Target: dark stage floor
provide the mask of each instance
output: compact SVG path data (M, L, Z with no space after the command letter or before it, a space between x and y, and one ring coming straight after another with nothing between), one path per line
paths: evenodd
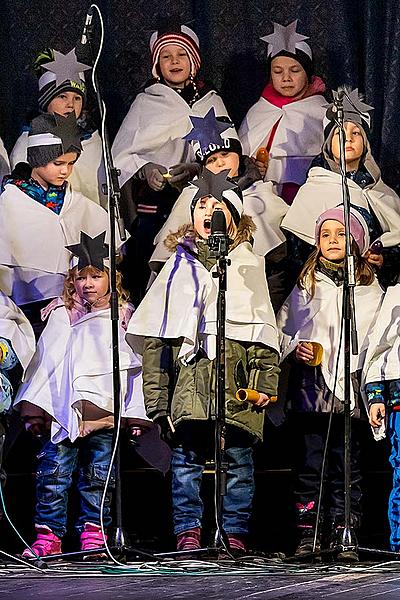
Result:
M373 599L396 600L400 597L400 563L360 564L355 567L348 567L331 564L317 567L284 564L253 561L236 563L230 561L210 562L192 561L168 563L164 566L154 563L121 567L118 573L112 572L117 567L103 567L88 565L58 564L49 566L46 573L38 573L14 567L0 566L0 596L5 599L78 600L82 598L86 600L149 599L206 599L230 600L267 598L302 599L312 600L317 599L344 600Z

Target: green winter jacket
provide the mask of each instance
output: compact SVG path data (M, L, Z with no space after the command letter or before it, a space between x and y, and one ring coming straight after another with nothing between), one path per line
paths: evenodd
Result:
M199 351L189 365L185 366L177 359L182 340L147 337L144 341L143 352L143 386L146 410L149 417L153 419L163 416L170 415L175 426L186 420L203 420L213 419L215 412L215 361L210 361L203 351ZM237 400L235 396L238 388L242 387L254 389L272 396L277 394L279 367L278 353L273 349L260 344L240 342L226 339L225 357L226 397L226 422L240 427L252 435L262 440L264 417L264 410L255 408L249 403ZM210 257L208 246L201 242L197 244L198 252L197 257L209 271L215 263L215 258ZM246 217L242 217L238 232L238 239L248 239L251 234L250 224Z

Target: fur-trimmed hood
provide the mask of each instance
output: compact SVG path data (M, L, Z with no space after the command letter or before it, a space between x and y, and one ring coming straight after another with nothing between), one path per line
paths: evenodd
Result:
M171 232L164 241L166 248L171 252L175 252L178 245L181 245L193 252L197 252L196 241L200 239L193 227L193 224L184 224L175 232ZM246 241L253 242L253 234L256 228L252 218L246 214L242 214L239 223L236 235L230 247L230 251L237 247L241 243Z

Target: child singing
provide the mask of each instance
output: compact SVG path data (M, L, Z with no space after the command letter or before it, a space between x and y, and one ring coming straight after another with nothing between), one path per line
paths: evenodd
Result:
M192 222L169 236L167 242L174 251L143 300L128 327L128 338L133 345L144 336L143 359L144 392L147 415L158 423L165 436L173 436L172 479L173 521L178 550L196 550L201 546L203 503L200 494L200 487L206 459L212 456L215 419L215 332L217 284L213 275L216 270L216 260L207 244L213 212L220 209L225 216L230 246L229 255L226 328L226 390L225 401L227 429L225 450L228 464L227 487L223 508L223 526L226 531L231 551L245 551L248 543L249 523L254 492L254 481L252 451L254 443L263 437L264 408L276 393L278 376L277 331L265 276L263 259L253 253L250 241L254 226L250 218L244 215L240 190L226 178L226 172L215 174L206 169L195 183L198 190L191 203ZM241 386L259 391L257 406L236 399L236 392Z

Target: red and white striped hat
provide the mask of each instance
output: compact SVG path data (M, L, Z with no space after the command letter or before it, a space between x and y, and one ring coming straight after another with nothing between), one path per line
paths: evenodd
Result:
M165 31L161 32L155 31L150 38L150 48L152 59L152 74L154 77L158 77L157 67L159 60L160 53L165 46L172 44L182 47L187 53L189 57L191 68L191 76L194 77L200 68L201 61L199 49L199 40L194 31L185 25L179 26L180 31Z

